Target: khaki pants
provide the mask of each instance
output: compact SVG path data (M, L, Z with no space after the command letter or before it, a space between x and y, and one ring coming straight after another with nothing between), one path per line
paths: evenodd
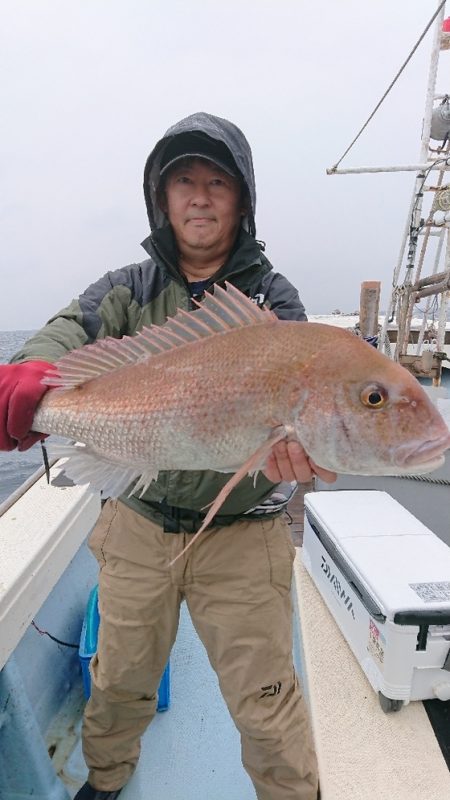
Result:
M317 775L307 711L293 670L290 590L294 552L287 526L279 519L263 521L240 521L228 527L208 530L172 568L169 563L184 547L192 535L164 533L161 528L117 501L107 501L89 543L100 565L99 594L101 621L97 656L91 662L92 692L84 717L83 744L91 785L100 790L120 789L130 777L139 758L140 738L156 712L156 692L176 635L182 599L186 600L194 626L207 651L211 663L218 676L221 690L241 737L243 763L255 787L258 800L315 800L317 793Z

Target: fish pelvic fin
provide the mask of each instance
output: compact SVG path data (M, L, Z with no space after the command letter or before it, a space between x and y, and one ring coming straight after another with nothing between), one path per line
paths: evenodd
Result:
M62 465L66 475L76 483L81 485L89 484L92 491L102 491L110 497L117 497L129 489L131 484L138 479L137 484L132 487L129 496L141 489L141 495L145 492L152 480L157 477L158 471L149 470L145 472L129 465L111 462L108 458L100 455L88 446L77 444L69 445L52 445L51 450L51 455L60 458L67 458L67 462Z
M218 285L214 286L214 294L207 293L203 302L192 312L180 310L162 326L153 325L145 328L134 336L125 336L120 339L109 337L72 351L54 364L52 370L42 379L43 384L61 389L69 389L121 368L143 362L154 356L190 343L238 328L246 327L277 320L276 314L265 308L260 308L230 283L226 283L227 291Z
M201 534L208 526L227 498L232 490L247 474L260 471L272 449L276 443L292 435L291 426L285 426L283 425L273 430L268 438L244 463L232 476L221 490L211 505L201 527L188 544L168 565L171 566L190 548Z

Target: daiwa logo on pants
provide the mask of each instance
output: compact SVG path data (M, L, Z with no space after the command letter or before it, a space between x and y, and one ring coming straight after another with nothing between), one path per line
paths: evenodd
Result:
M279 680L277 683L260 688L263 693L260 695L259 699L266 697L272 697L280 694L282 684Z

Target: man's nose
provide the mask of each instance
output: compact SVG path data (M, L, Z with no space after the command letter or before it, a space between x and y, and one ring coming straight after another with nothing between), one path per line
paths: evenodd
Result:
M200 184L195 186L191 199L191 203L194 205L201 206L210 205L210 197L208 187Z

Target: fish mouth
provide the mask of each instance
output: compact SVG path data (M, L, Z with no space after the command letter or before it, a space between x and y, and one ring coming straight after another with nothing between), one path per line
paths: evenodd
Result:
M422 471L427 472L436 469L444 463L444 453L450 446L450 431L437 438L423 442L418 446L409 447L396 455L395 463L400 467L410 469L416 474Z

